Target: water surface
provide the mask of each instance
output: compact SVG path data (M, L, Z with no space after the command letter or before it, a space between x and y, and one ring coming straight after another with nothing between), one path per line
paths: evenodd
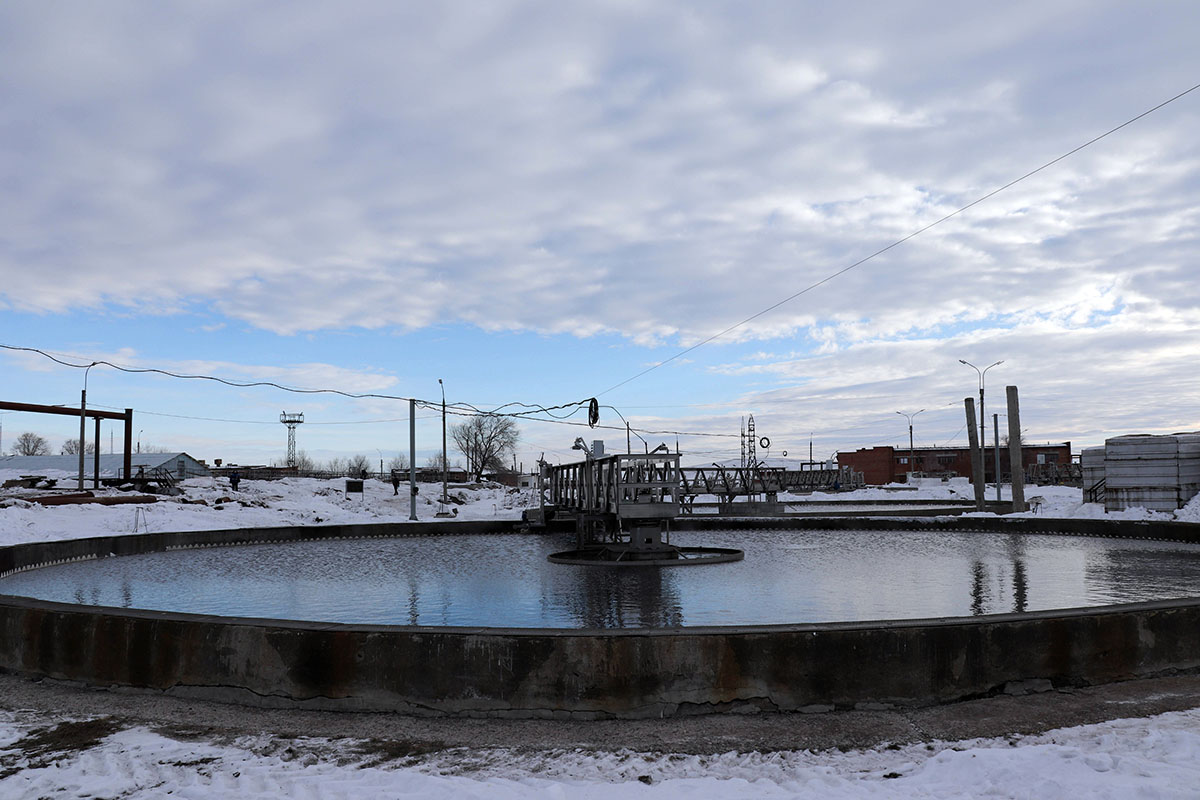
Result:
M1200 548L1182 544L1078 537L955 532L805 531L726 531L674 533L674 543L742 548L744 562L668 568L608 568L550 564L547 553L572 547L573 538L527 535L471 535L309 542L174 551L57 565L0 579L0 593L86 604L234 616L399 625L596 628L795 623L978 615L1086 606L1200 595Z

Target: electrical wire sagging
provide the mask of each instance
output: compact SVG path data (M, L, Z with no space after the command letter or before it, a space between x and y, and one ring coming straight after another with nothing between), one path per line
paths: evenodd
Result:
M457 416L501 416L530 421L623 431L627 429L643 434L709 437L728 437L736 434L642 429L626 426L607 426L599 424L599 405L595 396L581 400L550 406L512 401L488 411L463 402L446 405L446 413ZM311 395L330 394L353 399L375 399L409 401L426 410L441 412L442 402L380 393L355 393L334 389L293 387L271 381L236 381L209 375L180 373L158 368L130 367L100 359L90 360L86 363L74 363L38 348L0 344L0 349L37 354L63 366L80 369L103 365L124 373L137 374L155 374L178 379L210 381L236 388L268 387L291 393ZM588 422L576 422L569 419L585 409L588 414ZM526 410L508 411L502 410L515 406ZM225 422L251 422L235 420L219 420ZM561 415L554 412L567 411Z

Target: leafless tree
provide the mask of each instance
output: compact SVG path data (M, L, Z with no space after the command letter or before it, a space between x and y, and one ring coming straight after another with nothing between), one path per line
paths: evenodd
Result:
M443 455L439 452L433 454L426 460L425 469L431 470L435 470L440 473L443 467ZM459 470L461 465L455 462L448 461L447 470Z
M462 423L452 426L450 433L456 447L466 458L469 470L477 481L481 479L484 472L490 469L503 468L505 457L513 452L519 439L519 431L515 422L508 417L485 414L472 417Z
M28 432L22 434L17 438L14 448L14 453L18 455L26 456L47 455L51 454L49 444L46 439L34 433Z
M407 471L409 468L409 462L406 456L399 454L397 456L392 458L387 464L387 469L390 471Z
M347 464L348 474L355 477L361 477L370 472L371 462L365 455L357 454L350 458Z
M296 461L295 466L298 472L311 472L315 470L315 461L309 456L305 450L299 450L296 455Z
M325 471L332 473L334 475L342 475L346 474L347 468L347 460L345 459L334 457L329 460L324 467Z
M79 439L68 439L64 441L59 453L66 455L76 455L79 451ZM85 449L85 454L95 454L95 443L87 443Z

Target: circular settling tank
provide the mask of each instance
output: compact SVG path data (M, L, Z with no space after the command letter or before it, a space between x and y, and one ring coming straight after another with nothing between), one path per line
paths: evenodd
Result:
M822 710L865 703L917 705L977 696L1015 684L1086 684L1200 668L1200 525L984 519L976 520L825 520L740 522L737 531L708 520L678 523L672 541L743 549L745 561L686 568L615 570L547 563L562 538L516 534L508 523L348 526L150 534L22 545L0 549L0 669L106 685L143 687L246 703L463 715L633 717L735 710Z
M66 603L234 617L381 625L607 629L849 622L956 617L1106 605L1187 597L1200 590L1200 548L1177 542L987 532L849 529L845 530L712 530L678 533L674 539L685 548L694 538L731 552L744 546L745 560L684 570L645 568L619 571L549 563L546 558L561 544L557 536L473 534L395 538L337 539L163 551L53 565L0 579L1 593Z

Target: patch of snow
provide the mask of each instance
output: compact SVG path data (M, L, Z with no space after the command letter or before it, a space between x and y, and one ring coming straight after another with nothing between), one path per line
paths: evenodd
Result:
M889 797L952 798L981 797L1034 797L1050 800L1141 797L1194 798L1200 782L1200 709L1055 730L1039 735L914 744L872 750L755 752L699 755L571 750L536 752L461 748L389 760L360 741L252 736L229 742L179 741L141 727L121 729L74 748L57 751L30 745L63 720L50 720L31 712L0 712L0 794L6 797L243 798L342 798L377 797L558 799L563 798L707 798L824 798L830 800Z

